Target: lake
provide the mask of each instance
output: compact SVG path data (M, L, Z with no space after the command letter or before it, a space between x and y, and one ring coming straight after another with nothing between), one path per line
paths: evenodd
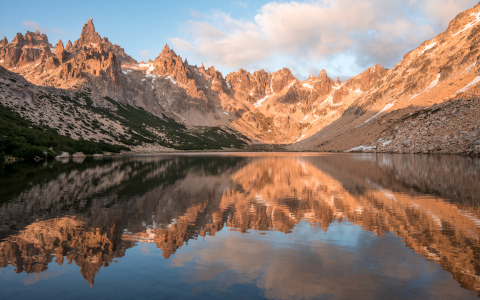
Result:
M102 159L56 161L0 165L0 299L186 299L403 299L478 299L480 289L480 158L452 156L383 154L194 153L184 154L106 156Z

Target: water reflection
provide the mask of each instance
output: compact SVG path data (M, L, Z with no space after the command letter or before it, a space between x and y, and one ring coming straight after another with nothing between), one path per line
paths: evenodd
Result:
M196 257L199 267L189 275L192 283L206 276L215 277L227 267L211 268L219 261L228 261L228 268L243 270L244 278L232 280L236 283L250 282L255 278L264 278L256 284L264 289L266 298L296 298L328 293L317 281L363 274L365 266L357 260L362 254L387 270L381 258L388 253L399 253L409 248L448 271L463 288L480 293L479 227L480 223L479 197L480 161L471 158L438 156L355 154L347 155L269 155L262 156L251 155L183 156L135 156L124 158L110 158L98 161L87 159L82 163L4 166L1 172L0 201L0 267L15 266L15 272L38 273L47 270L50 264L76 263L84 279L92 285L99 270L126 255L126 251L141 243L155 245L166 259L172 259L172 266L182 266ZM335 247L326 242L318 244L322 239L317 233L339 234L339 224L355 225L364 232L382 237L372 245L355 244L346 248L330 234L330 241ZM309 257L303 252L286 258L272 249L272 238L281 239L285 234L295 239L295 244L310 247L316 243L316 255ZM225 229L246 233L277 232L282 235L259 235L255 243L246 245L242 235L224 236ZM189 242L209 237L200 250L172 256ZM350 261L351 269L339 269L328 261L332 255L346 262ZM391 233L403 239L407 248L397 249L390 244ZM394 272L403 268L391 261L388 276L396 278L402 275ZM328 277L311 266L320 258L321 269L328 270ZM368 286L374 283L360 276L351 280ZM257 251L252 262L252 255L245 256L245 249ZM334 297L355 297L355 291ZM268 261L269 271L258 269ZM301 233L306 228L313 230L308 234ZM281 268L290 270L288 274L281 272ZM272 271L271 277L264 275Z

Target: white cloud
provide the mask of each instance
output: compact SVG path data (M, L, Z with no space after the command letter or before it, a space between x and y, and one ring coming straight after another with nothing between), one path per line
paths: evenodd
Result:
M249 2L250 1L233 1L232 5L233 4L235 6L239 7L248 8Z
M149 49L145 49L140 51L140 56L145 60L147 60L148 59L151 52L151 50Z
M262 7L251 21L238 20L221 11L215 11L208 15L204 15L185 24L185 36L171 39L173 46L194 60L201 60L220 69L234 70L241 67L251 69L260 65L267 69L279 69L284 66L279 64L289 62L293 64L286 67L298 68L296 75L304 78L312 68L341 69L347 73L338 75L355 75L368 67L377 63L390 67L399 62L405 53L419 46L424 40L432 38L445 29L451 19L457 14L477 4L475 0L444 0L441 5L435 0L391 0L387 1L367 0L319 0L304 2L271 2ZM354 65L341 66L345 58Z
M40 33L46 33L44 34L51 32L61 35L65 35L65 31L62 30L54 27L52 28L44 27L34 21L25 20L22 24L22 26L28 30L33 31L37 30L38 29Z

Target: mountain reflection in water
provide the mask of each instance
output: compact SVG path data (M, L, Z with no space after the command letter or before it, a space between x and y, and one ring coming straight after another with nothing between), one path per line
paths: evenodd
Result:
M88 159L81 163L16 164L3 166L0 175L0 267L13 269L15 273L44 273L55 264L61 266L65 263L77 265L84 279L93 287L95 279L123 257L128 257L130 249L149 244L161 250L161 255L170 261L169 269L196 264L182 280L195 285L198 292L218 281L224 286L239 284L254 284L263 291L261 297L271 298L338 297L399 297L425 295L418 290L428 289L429 297L466 297L480 293L480 259L479 255L480 223L480 160L464 157L373 154L329 155L306 154L264 154L224 155L170 155L115 157L98 161ZM419 287L392 286L392 282L415 281L412 274L429 274L433 279ZM451 273L457 284L444 275L437 275L441 268ZM379 286L390 286L387 294L379 293ZM401 261L390 261L385 258L387 254ZM352 245L352 236L361 237ZM347 282L359 284L345 288ZM368 238L373 234L381 238Z

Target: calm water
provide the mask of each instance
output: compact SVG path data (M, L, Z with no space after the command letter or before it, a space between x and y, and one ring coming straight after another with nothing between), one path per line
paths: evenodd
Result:
M416 298L421 299L475 299L480 291L480 160L465 157L370 154L267 154L170 155L109 157L99 160L0 165L0 299L139 299L143 298L162 299L372 299Z

